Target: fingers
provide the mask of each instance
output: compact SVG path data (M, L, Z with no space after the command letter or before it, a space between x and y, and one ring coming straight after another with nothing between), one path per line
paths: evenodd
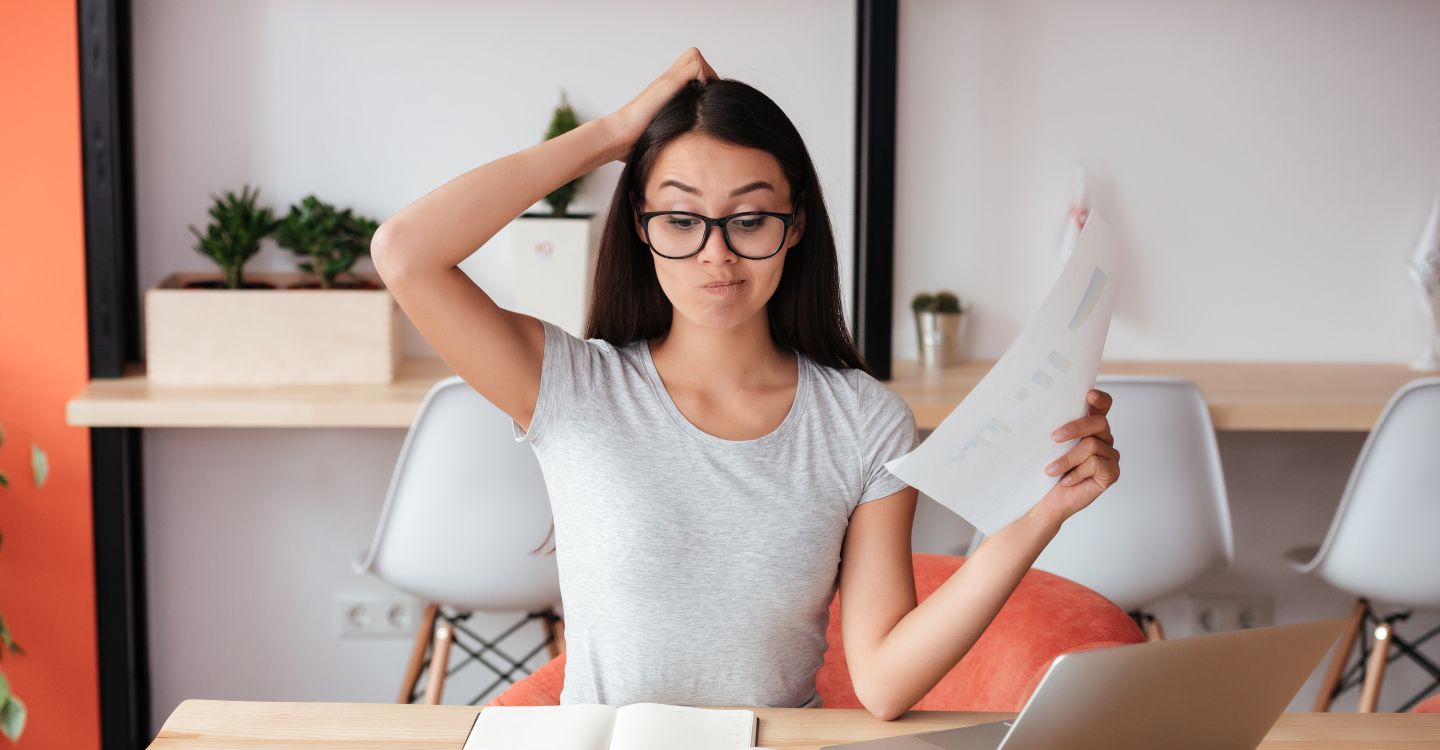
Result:
M1113 397L1106 392L1096 389L1091 389L1087 394L1086 399L1089 410L1089 414L1093 415L1097 414L1102 415L1108 414L1113 404Z
M1045 468L1045 473L1050 476L1058 476L1066 471L1081 465L1092 456L1098 456L1110 461L1118 463L1119 452L1109 444L1094 436L1090 436L1083 439L1062 457L1054 461Z
M1064 486L1074 486L1082 482L1086 479L1093 479L1102 491L1117 482L1120 474L1118 460L1110 460L1098 454L1085 459L1061 479L1059 483Z
M1063 442L1071 439L1095 436L1105 443L1113 445L1113 438L1107 418L1102 414L1092 414L1062 425L1052 433L1052 439L1056 442Z
M679 69L687 80L693 78L698 80L703 84L719 77L697 48L691 47L686 49L676 61L675 67Z

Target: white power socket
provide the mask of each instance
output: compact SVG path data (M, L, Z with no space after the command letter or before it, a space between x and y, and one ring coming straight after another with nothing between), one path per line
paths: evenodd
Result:
M337 597L338 635L343 638L372 637L407 637L413 635L419 619L419 603L412 599L401 597L391 597L363 594L348 594Z
M1270 596L1262 594L1192 594L1185 597L1188 624L1199 634L1232 631L1273 625L1273 601Z

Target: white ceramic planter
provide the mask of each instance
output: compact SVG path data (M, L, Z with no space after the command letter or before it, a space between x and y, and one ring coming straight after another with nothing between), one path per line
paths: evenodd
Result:
M526 214L515 219L509 226L511 240L514 288L514 309L557 325L580 338L588 310L603 217L588 215L561 218L545 215Z
M181 385L383 384L393 382L399 357L399 308L376 273L352 274L381 286L377 289L288 289L284 287L311 277L299 272L246 272L244 280L272 282L277 289L184 289L183 285L192 280L217 278L216 273L176 273L145 292L147 379L154 385Z

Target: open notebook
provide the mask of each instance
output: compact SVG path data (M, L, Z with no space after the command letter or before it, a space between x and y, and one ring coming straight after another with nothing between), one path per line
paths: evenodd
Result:
M758 725L754 712L747 710L696 708L656 703L638 703L619 707L589 704L528 707L485 707L478 716L462 750L674 750L735 750L754 747Z

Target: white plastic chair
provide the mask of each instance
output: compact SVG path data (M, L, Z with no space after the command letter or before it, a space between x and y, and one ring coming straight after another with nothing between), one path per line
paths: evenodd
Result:
M398 702L412 703L421 671L430 666L424 697L426 703L438 703L445 677L474 659L500 676L472 704L503 682L513 682L515 673L529 674L523 663L546 647L554 657L563 647L563 624L553 610L560 599L557 566L553 554L533 553L546 537L551 520L544 479L532 448L514 439L510 417L478 394L457 375L438 382L427 394L403 442L371 548L353 564L357 572L368 573L427 603ZM477 635L463 622L475 612L526 612L526 617L492 641ZM545 642L520 659L511 658L496 645L535 618L548 628ZM455 643L470 657L447 670L450 644ZM506 670L497 669L480 655L492 653L510 663ZM479 644L472 647L459 638L463 635Z
M1440 376L1409 381L1392 396L1365 442L1353 468L1336 513L1322 545L1287 553L1298 572L1312 573L1338 589L1357 597L1350 625L1333 658L1314 710L1325 712L1336 695L1357 684L1362 685L1359 709L1364 712L1374 711L1386 664L1408 655L1436 680L1398 710L1405 711L1440 686L1440 667L1422 655L1417 647L1440 632L1438 627L1412 643L1394 633L1394 624L1409 617L1413 609L1440 608L1440 423ZM1362 642L1360 659L1345 675L1344 665L1357 639ZM1382 617L1372 604L1379 601L1398 611ZM1374 639L1360 639L1361 627L1368 625ZM1392 640L1398 651L1391 655Z
M1108 417L1121 456L1122 478L1088 507L1068 519L1033 566L1077 582L1105 596L1133 615L1154 641L1164 637L1160 623L1143 607L1179 590L1210 569L1231 564L1234 552L1228 501L1215 434L1205 397L1192 382L1178 378L1151 376L1101 376L1094 386L1111 394L1115 400Z

